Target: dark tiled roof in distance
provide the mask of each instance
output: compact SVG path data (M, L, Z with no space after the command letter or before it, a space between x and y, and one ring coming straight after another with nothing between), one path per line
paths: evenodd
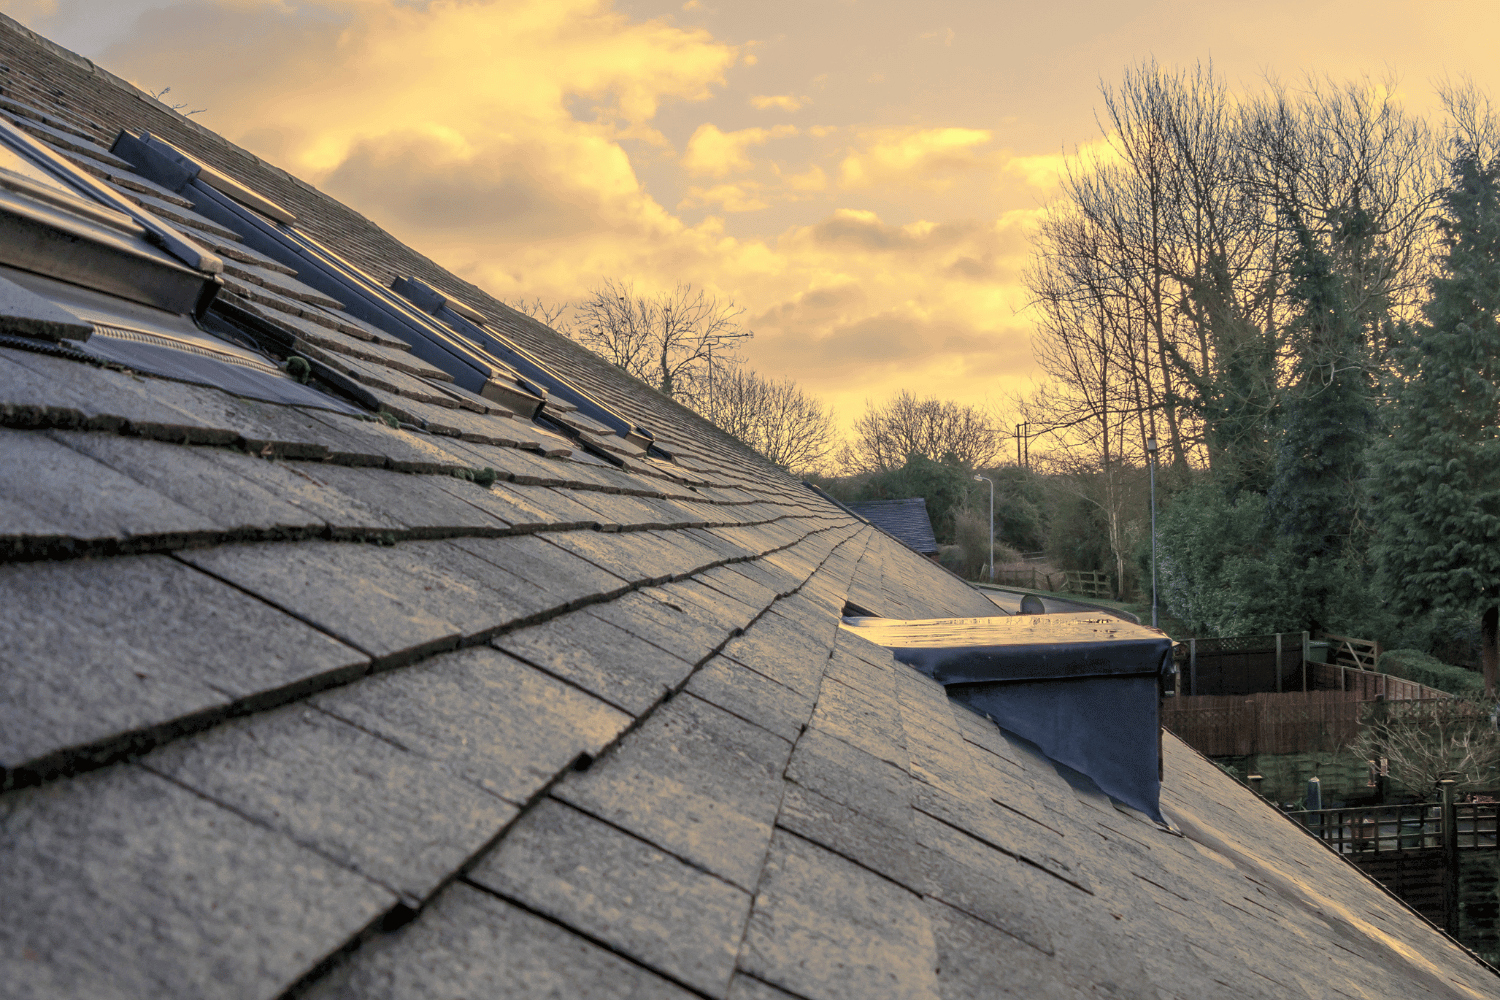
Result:
M924 555L935 554L938 550L926 504L925 498L917 498L852 502L847 505L852 510L891 535L915 551Z
M73 349L0 347L0 880L0 996L122 998L847 998L1331 996L1500 996L1499 980L1454 944L1168 735L1162 807L1186 837L1164 831L946 697L942 688L837 627L847 602L898 619L994 615L988 599L574 345L437 267L357 214L0 17L0 109L92 176L148 203L220 255L227 276L223 322L264 322L309 363L313 384L343 392L342 410L253 399L218 386L88 361ZM323 292L205 220L107 153L121 129L158 136L291 212L302 230L382 283L411 275L471 309L593 396L654 431L671 463L627 449L605 455L458 387L397 337L332 305ZM396 421L360 418L374 404Z

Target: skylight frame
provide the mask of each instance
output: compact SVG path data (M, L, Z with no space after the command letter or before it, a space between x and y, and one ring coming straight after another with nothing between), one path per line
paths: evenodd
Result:
M172 313L201 316L219 292L222 262L179 234L145 210L133 205L0 117L0 149L27 172L6 169L0 176L0 263Z
M499 359L429 317L335 252L283 219L296 219L294 214L149 132L136 136L122 130L111 151L131 163L144 176L188 198L200 214L236 232L247 246L297 270L298 280L342 302L345 312L408 342L414 356L451 374L457 386L530 419L540 414L545 395Z

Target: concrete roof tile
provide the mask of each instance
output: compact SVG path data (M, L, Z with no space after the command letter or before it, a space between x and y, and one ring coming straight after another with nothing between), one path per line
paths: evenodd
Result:
M565 775L550 794L750 892L756 887L782 793L782 773L791 751L791 742L688 694L671 699L587 771Z
M382 666L394 665L434 651L452 647L464 634L464 627L450 619L459 616L445 598L460 597L471 613L479 613L486 593L474 583L430 567L394 548L354 543L308 542L291 545L234 545L180 553L182 560L253 594L361 650ZM413 580L411 572L429 568L428 581ZM435 598L428 587L436 584L443 588Z
M652 593L656 588L627 594L609 603L588 608L586 613L598 617L695 665L701 662L718 649L731 633L729 627L706 620L691 609L665 603Z
M0 619L0 644L6 649L6 669L0 672L1 764L8 771L45 775L115 758L221 716L233 706L274 703L359 674L368 666L367 656L236 590L162 555L107 560L0 566L0 602L8 610Z
M393 891L410 907L417 907L516 817L516 807L453 774L440 763L377 738L323 712L295 704L230 723L163 748L141 759L141 765L317 852Z
M510 522L466 500L481 493L480 487L445 476L410 475L365 467L351 467L324 463L317 466L300 466L299 470L304 477L333 491L374 513L380 520L397 522L410 537L446 536L454 533L486 534L509 530Z
M530 627L510 631L492 641L495 646L553 675L570 682L634 716L640 716L656 705L667 691L676 687L691 671L692 664L581 609Z
M715 656L694 673L686 688L688 692L731 713L756 724L790 741L795 741L810 718L814 701L813 697L780 684L722 656Z
M447 543L495 565L552 598L552 603L559 608L573 608L600 598L624 592L627 582L550 542L548 535L494 538L456 538Z
M750 902L749 894L656 848L555 800L546 800L518 821L497 850L468 873L471 881L570 926L628 956L710 996L723 996L727 991Z
M748 972L798 995L846 1000L938 1000L937 974L936 941L921 897L793 834L777 831L747 930L739 964Z
M14 956L38 955L38 959L7 961L6 989L22 996L98 996L182 998L274 998L396 903L394 894L280 835L141 768L120 765L64 783L12 793L0 801L0 894L8 901L0 911L0 931Z
M423 757L442 762L462 778L513 804L522 805L583 754L593 758L632 722L628 715L489 646L477 647L437 656L416 665L373 676L313 697L313 706Z
M242 468L271 464L238 452L201 448L184 448L173 444L107 434L76 432L50 432L53 439L101 463L216 523L225 533L300 534L323 530L329 523L322 517L284 499L284 484L279 482L271 489L230 470L237 465Z
M6 458L0 469L0 499L15 507L32 512L38 526L56 527L66 539L92 543L127 541L133 537L147 535L183 541L196 537L211 536L220 526L211 519L41 433L0 429L0 451ZM11 534L8 525L0 545L24 551L42 545L44 540Z
M346 1000L352 996L376 1000L529 1000L540 996L575 1000L692 1000L696 995L553 923L464 882L450 886L423 913L421 919L368 944L305 994L308 1000Z

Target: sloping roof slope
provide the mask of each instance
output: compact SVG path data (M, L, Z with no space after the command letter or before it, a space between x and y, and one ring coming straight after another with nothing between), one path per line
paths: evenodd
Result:
M685 997L781 998L1498 996L1500 981L1442 935L1168 736L1163 806L1185 837L1132 815L838 625L844 603L903 618L994 614L987 599L575 347L445 273L349 210L189 123L88 64L0 20L0 111L122 191L136 193L243 265L230 304L294 335L406 426L359 420L340 406L290 405L92 362L76 350L0 350L0 998ZM308 232L383 279L413 274L487 315L579 384L643 415L675 462L561 433L452 392L393 338L324 303L107 157L119 128L150 131L290 208ZM458 474L497 470L488 488Z
M918 553L925 555L936 554L938 548L924 497L901 499L851 502L847 506Z

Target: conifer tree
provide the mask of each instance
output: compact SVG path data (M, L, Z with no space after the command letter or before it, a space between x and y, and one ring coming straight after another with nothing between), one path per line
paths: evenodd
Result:
M1496 632L1500 617L1500 158L1482 156L1478 142L1458 148L1438 225L1444 248L1424 311L1425 322L1400 331L1392 382L1389 433L1377 451L1374 484L1380 495L1375 510L1378 535L1372 551L1383 590L1407 615L1456 610L1479 616L1486 692L1495 694L1497 655Z
M1273 480L1268 492L1268 512L1283 542L1294 546L1311 561L1344 554L1352 536L1360 502L1360 481L1373 420L1367 352L1362 333L1346 301L1343 276L1336 273L1331 256L1318 246L1305 225L1296 225L1299 247L1293 258L1292 281L1287 293L1302 309L1288 331L1295 352L1297 378L1282 406Z

